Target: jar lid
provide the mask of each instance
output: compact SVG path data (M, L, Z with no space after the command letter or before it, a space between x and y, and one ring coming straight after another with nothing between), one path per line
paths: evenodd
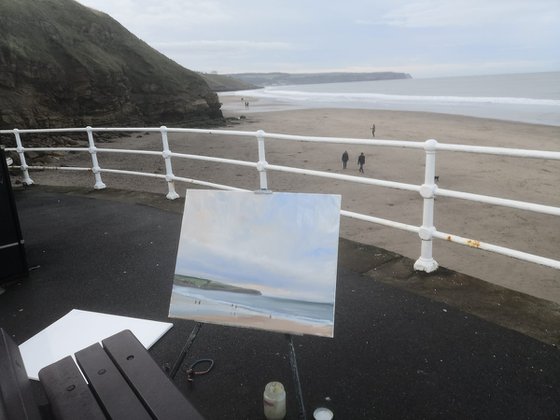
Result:
M334 415L332 411L327 408L323 407L318 407L320 408L315 409L313 413L313 416L315 420L330 420L332 419Z
M269 382L265 387L265 392L268 394L277 395L285 393L285 390L283 384L279 382L273 381L275 382Z

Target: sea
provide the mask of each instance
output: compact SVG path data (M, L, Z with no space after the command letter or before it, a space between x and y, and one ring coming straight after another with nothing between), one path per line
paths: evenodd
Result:
M294 321L309 322L319 324L332 324L334 320L334 303L323 303L281 298L270 296L201 289L197 289L178 285L173 285L173 294L181 295L189 298L198 299L203 306L199 308L188 307L184 308L187 312L197 308L199 312L205 312L209 315L235 315L236 312L249 314L268 315L278 319L289 319Z
M262 89L220 93L221 96L242 96L266 99L263 104L253 103L244 111L253 112L314 108L353 108L379 110L418 111L470 116L528 123L560 126L560 71L553 72L453 77L399 79L361 82L276 86L270 86Z

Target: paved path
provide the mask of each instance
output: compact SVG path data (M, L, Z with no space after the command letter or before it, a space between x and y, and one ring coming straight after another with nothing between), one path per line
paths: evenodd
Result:
M443 269L435 277L412 272L411 261L383 250L341 240L340 250L334 339L303 336L293 337L308 420L315 408L323 405L332 409L336 419L554 419L560 416L560 352L556 346L559 339L560 312L556 306ZM10 287L0 297L0 323L20 344L74 308L166 321L181 219L182 203L167 201L158 196L118 191L90 191L35 187L15 192L31 275ZM213 358L216 365L210 374L196 378L192 386L180 370L174 381L207 419L262 419L262 392L267 381L280 380L287 388L288 418L298 419L298 406L289 363L288 342L283 334L205 324L201 329L185 360L186 365L199 358ZM149 351L159 364L173 366L196 323L173 319L174 327ZM44 398L36 385L36 396Z

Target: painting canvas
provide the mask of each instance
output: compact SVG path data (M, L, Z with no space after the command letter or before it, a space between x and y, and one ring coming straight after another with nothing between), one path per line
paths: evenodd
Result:
M288 193L264 193L198 190L187 190L171 299L169 316L217 324L262 329L280 332L333 337L338 245L341 199L339 195Z

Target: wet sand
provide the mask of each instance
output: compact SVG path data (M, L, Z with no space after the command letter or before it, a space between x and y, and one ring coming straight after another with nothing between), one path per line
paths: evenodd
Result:
M434 138L443 143L495 146L560 151L560 127L548 126L430 113L341 109L283 110L282 103L269 103L249 98L250 106L245 108L239 97L222 97L224 115L234 118L227 129L255 131L261 129L274 133L371 139L371 124L376 123L376 139L392 139L418 141ZM436 164L440 188L482 194L560 207L558 188L560 177L560 161L527 159L445 152L439 152ZM435 226L440 231L560 260L558 240L560 217L440 197L436 199ZM345 148L340 145L266 140L266 154L268 163L416 184L423 183L424 152L371 146L347 146L350 159L347 170L343 170L340 158ZM440 265L506 287L560 304L560 271L440 240L434 240L434 257ZM343 181L268 171L269 188L275 191L341 193L343 209L415 225L422 224L422 200L418 193L362 185ZM257 161L257 146L255 138L214 136L202 134L169 134L172 151L253 161ZM420 256L420 240L416 234L342 217L340 236L362 243L375 245L414 259ZM260 187L256 169L173 158L174 175L234 186L251 190ZM165 174L164 160L157 157L125 154L109 154L100 152L97 157L102 168L123 169ZM101 176L109 188L167 193L167 185L163 180L105 173ZM86 172L41 171L30 173L34 181L40 184L94 186L93 175ZM142 133L97 146L113 148L134 148L146 150L161 150L160 135ZM72 166L92 166L88 155L70 154L59 157L57 163ZM357 157L361 151L366 155L365 175L358 174ZM177 183L177 190L182 197L188 184ZM278 111L259 112L272 106Z

